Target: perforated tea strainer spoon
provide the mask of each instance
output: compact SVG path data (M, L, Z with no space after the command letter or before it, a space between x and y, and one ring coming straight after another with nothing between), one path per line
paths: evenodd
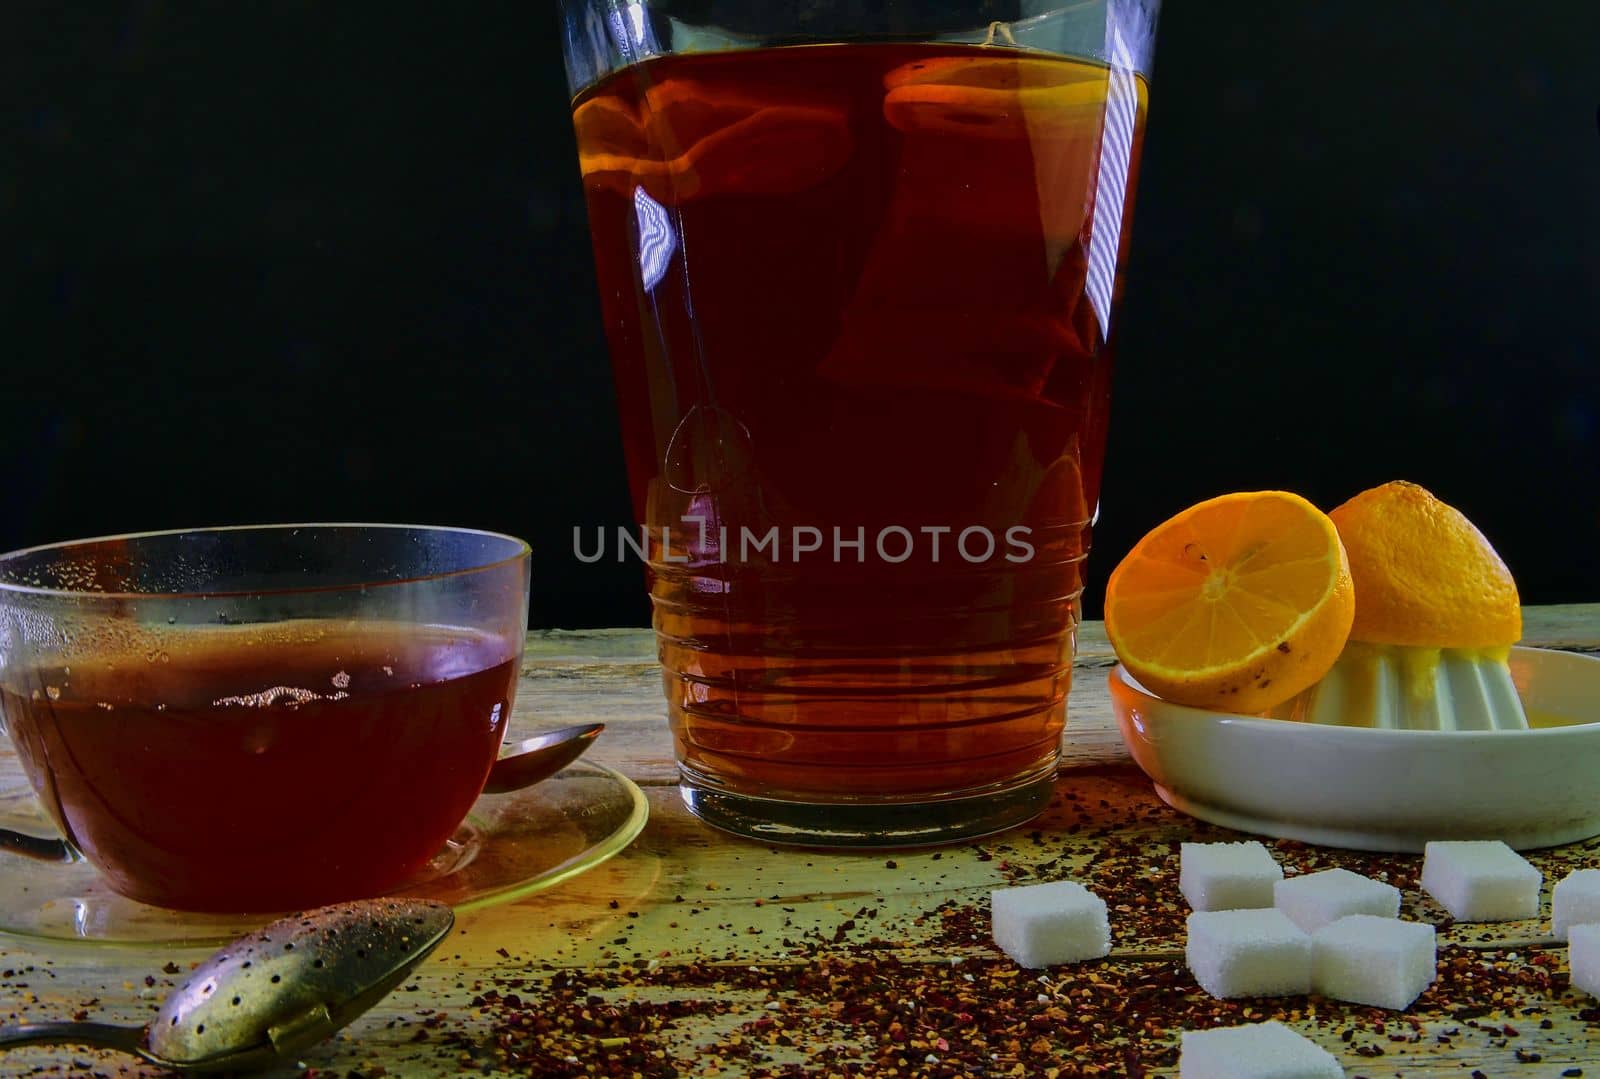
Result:
M360 1016L397 986L446 937L455 922L451 908L436 902L406 899L372 899L340 904L283 918L223 948L197 967L181 987L167 998L147 1027L126 1027L90 1022L63 1022L0 1027L0 1050L30 1045L69 1044L107 1048L135 1055L153 1064L179 1071L236 1071L282 1065Z

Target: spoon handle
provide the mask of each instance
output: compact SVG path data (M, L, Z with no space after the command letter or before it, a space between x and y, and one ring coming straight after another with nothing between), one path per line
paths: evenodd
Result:
M78 861L80 856L72 846L62 839L36 837L0 828L0 850L20 855L37 861L68 863Z
M142 1028L85 1022L57 1022L0 1027L0 1051L30 1045L51 1045L68 1044L111 1049L142 1056L144 1047L144 1032Z

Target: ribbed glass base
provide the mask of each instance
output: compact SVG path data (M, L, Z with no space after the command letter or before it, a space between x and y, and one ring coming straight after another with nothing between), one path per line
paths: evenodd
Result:
M929 802L836 802L822 803L772 799L728 792L700 782L685 770L679 788L685 805L703 821L731 833L771 843L840 848L892 848L938 845L970 840L999 832L1030 820L1048 806L1054 790L1054 770L1007 788Z

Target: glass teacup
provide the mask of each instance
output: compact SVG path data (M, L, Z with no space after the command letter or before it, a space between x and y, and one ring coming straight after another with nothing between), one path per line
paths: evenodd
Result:
M479 795L509 719L526 628L530 549L514 537L465 529L395 525L305 524L148 533L64 543L0 555L0 725L10 734L31 784L71 850L82 853L117 892L146 903L189 910L249 912L308 907L382 892L418 872L443 845Z

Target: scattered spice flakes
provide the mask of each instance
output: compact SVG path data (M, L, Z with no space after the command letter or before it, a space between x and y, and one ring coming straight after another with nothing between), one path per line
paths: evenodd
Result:
M1057 1076L1124 1075L1137 1079L1176 1062L1176 1032L1183 1024L1210 1024L1239 1015L1241 1004L1185 996L1192 983L1179 963L1109 965L1043 980L1008 963L913 965L889 956L869 959L821 958L817 962L771 967L702 965L557 974L546 984L530 983L527 1001L491 990L472 1000L490 1021L496 1064L551 1076L709 1074L708 1061L738 1062L738 1073L760 1076L915 1074L938 1077L1057 1069ZM744 1015L754 1012L710 1044L673 1043L672 1028L687 1016ZM445 1041L454 1051L473 1050L472 1036L463 1031ZM763 994L768 1002L754 1009L729 998Z
M522 978L529 995L503 994L494 988L472 998L471 1004L490 1022L491 1035L486 1045L472 1033L477 1026L451 1029L441 1036L441 1049L475 1058L487 1052L491 1063L528 1074L556 1077L599 1075L671 1078L683 1073L687 1061L670 1059L662 1048L662 1034L684 1016L708 1017L726 1013L733 1005L730 1001L711 999L606 999L619 988L644 986L635 968L620 966L614 969L581 974L558 972L546 980Z
M676 1077L720 1074L839 1077L1005 1075L1171 1077L1180 1031L1276 1018L1314 1031L1319 1041L1371 1062L1365 1075L1385 1075L1437 1044L1464 1057L1533 1064L1551 1056L1548 1011L1600 1027L1600 1007L1571 993L1561 953L1528 947L1463 947L1441 939L1438 980L1407 1013L1397 1013L1311 998L1217 1001L1200 992L1179 959L1187 909L1177 891L1179 841L1237 840L1238 834L1187 820L1113 779L1095 784L1106 797L1063 796L1051 810L1048 827L986 841L985 845L898 858L913 873L935 862L985 861L997 879L1013 883L1069 878L1083 880L1112 904L1115 938L1121 957L1040 972L1020 969L992 949L986 889L963 891L916 916L918 950L960 947L964 960L913 962L895 953L904 944L862 939L880 926L876 906L840 909L828 926L796 930L784 941L793 962L717 962L710 956L610 962L604 968L569 971L508 960L503 975L474 986L471 1006L448 1014L423 1010L402 1031L407 1051L452 1073L501 1069L529 1075ZM1421 858L1339 852L1279 841L1269 844L1290 875L1338 866L1385 880L1416 897ZM1534 855L1549 881L1599 860L1600 843ZM735 918L730 933L749 929Z
M440 1048L500 1067L541 1075L670 1077L728 1072L759 1077L1032 1075L1152 1077L1172 1074L1180 1031L1274 1019L1320 1028L1325 1042L1343 1041L1346 1054L1375 1061L1436 1041L1469 1046L1474 1038L1511 1060L1535 1062L1547 1045L1515 1044L1523 1029L1508 1021L1560 989L1550 969L1450 947L1442 953L1438 982L1406 1014L1309 998L1216 1000L1201 992L1178 959L1115 959L1032 972L997 957L946 963L906 962L890 952L838 955L821 953L789 964L620 965L609 969L518 976L519 994L489 988L471 1001L480 1021L441 1035Z
M984 888L947 899L913 918L918 949L965 953L965 960L914 962L895 954L904 944L866 937L877 909L841 910L834 924L795 930L782 940L793 963L740 964L733 952L666 965L611 962L605 969L530 977L522 994L482 993L477 1020L434 1043L462 1058L537 1074L662 1077L723 1072L761 1076L953 1076L975 1074L1141 1077L1172 1074L1179 1031L1275 1018L1320 1030L1324 1041L1389 1070L1433 1045L1490 1051L1508 1062L1548 1054L1543 1005L1580 1008L1579 1000L1560 1001L1568 986L1558 958L1523 945L1520 954L1441 941L1439 980L1406 1014L1310 998L1217 1001L1199 991L1179 958L1187 909L1176 889L1180 842L1236 840L1238 834L1180 817L1153 799L1144 783L1109 775L1095 779L1095 797L1064 791L1039 829L956 850L884 861L885 868L925 867L949 855L986 864L1007 884L1069 878L1083 881L1111 902L1118 952L1109 960L1040 972L1019 969L993 949ZM1339 866L1393 884L1417 900L1421 858L1329 850L1281 840L1270 845L1290 876ZM1554 861L1536 857L1550 878L1564 876ZM1600 1026L1600 1008L1577 1014ZM1572 865L1595 860L1574 848Z

